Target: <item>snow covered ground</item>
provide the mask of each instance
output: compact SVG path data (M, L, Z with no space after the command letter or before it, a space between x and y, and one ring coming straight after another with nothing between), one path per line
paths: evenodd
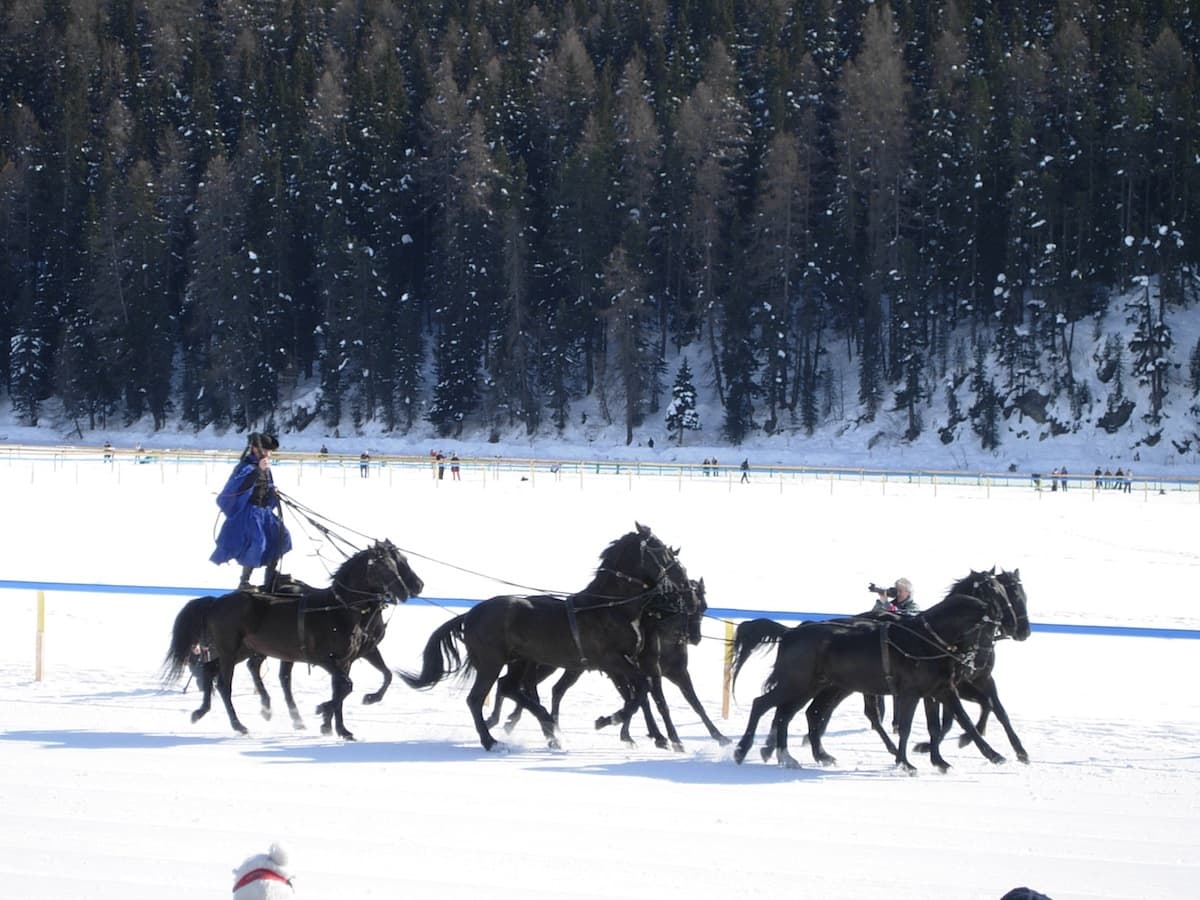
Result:
M554 478L466 468L460 484L417 470L358 471L280 464L281 489L362 536L389 537L408 551L431 599L396 608L382 650L394 668L413 669L429 632L451 614L436 598L479 598L520 589L574 591L587 584L602 548L640 520L673 546L717 609L852 613L869 607L866 583L907 575L924 606L972 567L1020 568L1036 629L1028 642L1001 644L996 674L1003 698L1033 762L1020 765L994 722L988 737L1011 761L993 767L972 748L944 747L953 768L942 776L920 759L916 778L896 771L852 699L834 717L826 744L839 764L819 768L793 735L800 771L764 765L755 751L738 767L668 685L686 752L660 751L644 739L632 750L591 722L618 705L607 680L590 674L566 697L562 721L564 751L549 751L529 716L510 737L507 755L482 751L464 704L465 688L452 681L419 693L397 681L379 706L358 703L379 675L360 662L346 711L356 744L292 730L285 714L262 721L245 672L238 671L234 699L251 735L235 736L220 705L196 725L188 721L199 695L157 681L172 621L186 597L47 591L43 678L35 681L36 591L0 589L0 896L17 900L184 900L227 896L234 865L278 840L292 853L298 896L526 900L605 898L994 898L1025 884L1056 898L1194 898L1200 865L1200 696L1195 689L1199 644L1193 640L1050 633L1037 623L1200 628L1196 542L1200 500L1193 492L1048 491L824 479L637 478L610 474ZM219 489L229 465L137 464L0 462L2 580L230 588L238 571L209 564ZM721 718L723 613L708 620L690 666L701 697L728 736L739 736L770 657L757 658L742 676L727 719ZM284 567L307 581L326 584L338 554L293 522L296 547ZM305 713L329 695L326 676L297 667L296 689ZM267 682L281 701L270 662Z

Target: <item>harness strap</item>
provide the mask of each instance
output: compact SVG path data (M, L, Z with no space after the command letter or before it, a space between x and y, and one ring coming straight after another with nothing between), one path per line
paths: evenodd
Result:
M890 646L889 636L890 622L883 622L879 630L882 669L889 693L894 694L895 690L894 680L891 669L889 645Z
M572 596L568 596L565 600L565 605L569 628L572 637L579 653L581 662L586 668L588 661L583 650L574 601Z
M297 612L297 635L299 647L303 648L305 644L305 615L306 597L302 595L297 598L296 606Z

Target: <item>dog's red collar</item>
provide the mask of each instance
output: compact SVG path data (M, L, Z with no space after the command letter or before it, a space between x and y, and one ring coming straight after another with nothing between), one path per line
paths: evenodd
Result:
M291 885L290 879L284 877L273 870L262 868L257 868L248 872L239 879L235 884L233 888L234 892L253 882L261 880L276 881L285 883Z

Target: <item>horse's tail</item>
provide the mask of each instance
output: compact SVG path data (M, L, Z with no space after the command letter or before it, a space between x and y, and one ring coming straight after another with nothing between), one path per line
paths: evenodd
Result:
M207 596L189 600L176 616L173 626L170 646L162 666L162 683L173 683L179 679L190 658L194 647L205 640L207 633L208 614L217 598L212 596Z
M789 630L787 626L768 618L757 618L740 622L736 628L734 640L734 657L731 684L735 684L740 670L753 653L763 645L769 643L778 643Z
M422 657L422 668L419 674L400 671L396 673L406 684L415 689L427 689L451 675L459 672L465 665L459 645L463 638L465 613L448 621L436 629L431 635L424 649Z

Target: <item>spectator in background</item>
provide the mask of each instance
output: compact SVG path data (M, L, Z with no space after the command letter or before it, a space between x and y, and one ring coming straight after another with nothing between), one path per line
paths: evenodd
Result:
M1067 492L1068 481L1067 479L1068 471L1065 466L1060 468L1060 476L1061 488L1063 492Z
M114 458L114 448L110 441L106 440L103 446L103 460L108 463L112 463Z
M1103 486L1103 481L1101 468L1097 466L1094 472L1095 484L1095 488L1100 490Z
M460 459L456 452L452 452L450 459L451 466L452 480L460 481Z
M709 470L711 464L710 460L707 456L703 461L702 466L704 476L707 477L711 474Z
M749 470L750 468L748 458L745 458L741 464L740 468L741 470L741 476L740 483L749 483Z
M368 451L364 450L360 455L360 478L367 478L369 474L370 456Z
M437 465L437 476L438 480L443 480L445 468L445 456L439 449L436 453L435 458Z
M1126 469L1123 479L1122 486L1124 493L1131 493L1132 487L1132 469Z
M327 446L323 443L320 448L319 453L322 456L327 456L329 452Z

